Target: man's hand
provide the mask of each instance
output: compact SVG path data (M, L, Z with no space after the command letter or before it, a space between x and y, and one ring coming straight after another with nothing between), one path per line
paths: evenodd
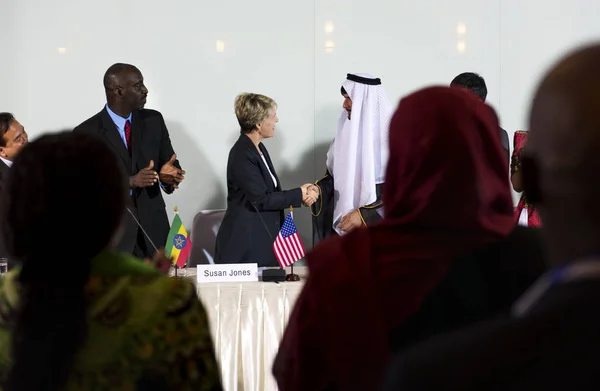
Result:
M158 270L166 274L169 272L172 261L166 257L164 249L160 249L154 256L153 259L146 258L144 261Z
M160 169L159 178L162 183L172 186L176 189L178 188L178 184L184 180L185 171L178 168L173 165L177 158L175 153L169 161L164 164Z
M146 187L153 186L157 182L158 178L158 174L153 169L155 163L151 160L148 166L140 170L136 175L132 176L129 180L130 188L141 187Z
M302 201L303 205L308 206L310 206L316 202L316 201L319 197L319 191L317 187L315 185L311 184L306 184L302 186L301 185L302 193Z
M361 218L359 209L349 213L343 217L338 227L341 230L347 233L353 230L362 226L363 222Z

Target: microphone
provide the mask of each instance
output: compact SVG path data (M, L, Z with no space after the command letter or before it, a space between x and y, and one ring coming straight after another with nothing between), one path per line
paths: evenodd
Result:
M274 242L274 239L271 234L263 218L256 205L256 201L252 201L254 202L250 202L254 209L257 213L268 235L273 242Z
M132 212L127 206L126 208L127 210L136 223L143 233L145 237L150 243L155 250L157 253L158 251L158 249L157 248L141 224Z

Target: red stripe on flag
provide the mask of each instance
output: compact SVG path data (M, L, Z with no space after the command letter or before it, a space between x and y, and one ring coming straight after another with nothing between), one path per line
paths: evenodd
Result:
M281 236L282 235L278 235L277 238L273 244L273 250L275 253L275 258L277 258L277 262L279 262L279 266L284 267L283 263L282 265L283 255L281 254L281 250L279 247L279 236Z
M285 267L289 265L289 258L285 248L285 239L279 234L275 243L276 252L276 256L281 267Z
M284 245L283 247L287 260L286 264L287 263L290 263L294 256L291 251L290 246L290 242L289 237L282 240Z
M280 232L277 237L273 245L274 252L281 267L286 267L303 258L305 254L305 250L298 234L296 233L286 238L283 238Z
M275 253L277 259L281 267L285 267L285 257L282 250L281 246L281 242L282 238L281 239L281 234L278 234L278 236L273 246Z
M292 238L293 238L292 242L295 250L296 251L296 255L300 260L304 255L304 249L298 235L293 235Z
M280 233L278 236L274 244L275 252L276 257L281 267L285 267L287 263L287 255L286 255L282 245L283 243L283 239Z
M192 246L191 241L189 237L187 237L185 241L185 245L184 246L180 251L180 252L176 261L176 266L180 267L181 268L185 265L188 259Z

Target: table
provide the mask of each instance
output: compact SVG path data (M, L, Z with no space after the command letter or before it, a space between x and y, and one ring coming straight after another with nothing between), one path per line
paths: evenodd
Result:
M222 283L197 284L198 294L207 311L217 357L221 367L223 387L225 391L263 391L278 390L271 372L272 364L293 306L303 286L303 281L278 283L270 282ZM305 268L296 267L294 271L302 277L306 275ZM195 271L189 270L185 278L195 279Z

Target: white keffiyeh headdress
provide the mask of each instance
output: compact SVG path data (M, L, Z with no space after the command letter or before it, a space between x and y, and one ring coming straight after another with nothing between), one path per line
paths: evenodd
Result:
M342 113L335 138L331 145L327 154L327 166L334 179L334 210L333 227L338 233L343 234L336 228L346 214L363 206L373 203L377 200L376 185L384 182L389 151L388 146L389 125L393 110L392 106L383 88L379 79L367 74L347 74L347 80L341 85L352 101L351 120L345 109Z

